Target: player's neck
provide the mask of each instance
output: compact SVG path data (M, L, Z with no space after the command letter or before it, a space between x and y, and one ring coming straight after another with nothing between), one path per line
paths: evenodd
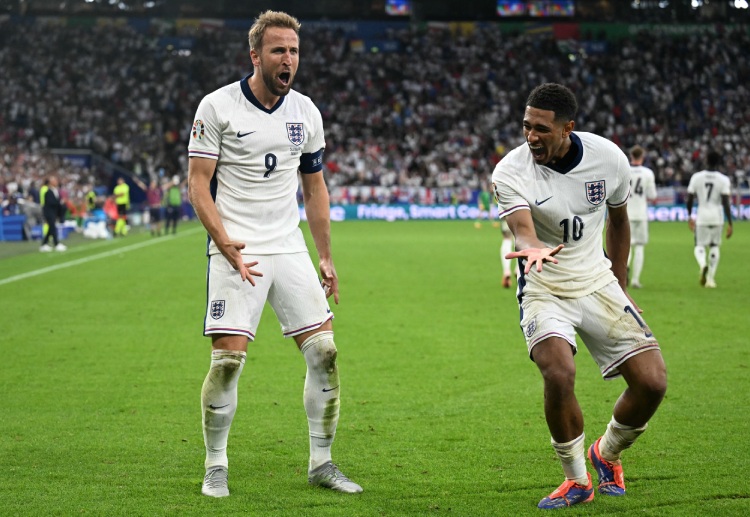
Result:
M248 83L251 90L257 101L267 109L272 109L279 101L280 97L273 94L266 87L261 78L259 73L257 73L248 78Z

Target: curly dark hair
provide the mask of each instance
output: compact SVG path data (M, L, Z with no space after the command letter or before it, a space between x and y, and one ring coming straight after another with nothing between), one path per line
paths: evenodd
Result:
M546 83L536 87L529 95L526 105L537 109L553 111L555 114L555 121L561 122L562 121L566 122L574 119L578 109L578 105L574 94L570 89L560 84L554 83Z

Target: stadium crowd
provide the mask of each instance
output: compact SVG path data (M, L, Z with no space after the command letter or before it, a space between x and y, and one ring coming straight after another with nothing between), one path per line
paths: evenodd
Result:
M699 169L709 147L722 152L729 175L750 170L750 58L744 50L750 46L747 29L708 31L679 36L644 32L604 45L599 53L574 42L556 42L550 33L504 35L496 25L480 25L465 33L448 24L432 24L384 34L400 50L386 53L357 48L356 37L337 30L307 29L303 22L300 47L305 58L294 87L312 98L323 112L327 143L327 177L334 202L377 201L441 202L470 199L505 152L523 142L519 117L528 92L541 82L556 81L572 87L581 103L577 128L602 134L625 149L637 143L647 149L647 164L655 170L657 185L687 185L690 175ZM151 25L150 31L138 31L122 23L91 27L5 22L0 33L0 153L0 190L6 199L16 191L27 196L46 174L56 173L73 197L89 188L92 181L107 182L94 171L82 170L48 153L51 148L86 148L144 178L187 172L186 144L196 106L205 93L245 75L250 68L246 32L239 30ZM194 42L190 50L168 43L179 36Z

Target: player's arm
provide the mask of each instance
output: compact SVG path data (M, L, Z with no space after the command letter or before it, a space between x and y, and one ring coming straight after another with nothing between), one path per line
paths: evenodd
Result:
M606 243L607 255L612 264L611 268L621 287L625 290L627 285L627 263L630 250L630 225L627 210L627 205L623 205L618 207L608 207L608 214L606 230Z
M695 222L692 216L692 212L695 196L695 194L689 192L687 196L686 202L686 206L688 219L688 224L691 231L694 232L695 230Z
M338 280L331 254L330 223L330 204L329 195L322 171L301 174L301 181L305 210L309 226L316 248L319 259L319 267L323 286L327 297L333 295L335 303L339 304L339 295Z
M521 209L508 214L505 218L509 228L513 234L515 239L515 248L520 251L511 252L504 257L508 259L520 258L526 261L524 272L528 274L534 264L538 273L541 272L543 267L543 262L551 262L557 264L558 260L554 256L565 246L561 244L554 248L547 247L543 242L538 239L530 211L525 209Z
M190 156L188 174L188 196L197 216L220 251L234 268L240 273L243 281L247 280L255 287L253 276L263 276L261 272L250 269L259 262L256 261L245 263L240 250L245 249L245 244L230 239L226 232L210 192L210 183L214 173L216 161L211 159Z
M729 195L723 195L721 196L723 211L724 209L724 215L728 223L726 233L726 237L729 238L733 235L733 223L732 219L730 203L730 199Z

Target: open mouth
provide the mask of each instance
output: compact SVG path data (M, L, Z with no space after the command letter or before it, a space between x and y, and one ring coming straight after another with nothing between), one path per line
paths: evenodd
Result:
M534 157L538 159L543 157L545 154L545 148L542 146L534 146L529 144L529 148L531 151Z
M281 83L287 86L289 85L291 78L291 73L289 72L282 72L278 77Z

